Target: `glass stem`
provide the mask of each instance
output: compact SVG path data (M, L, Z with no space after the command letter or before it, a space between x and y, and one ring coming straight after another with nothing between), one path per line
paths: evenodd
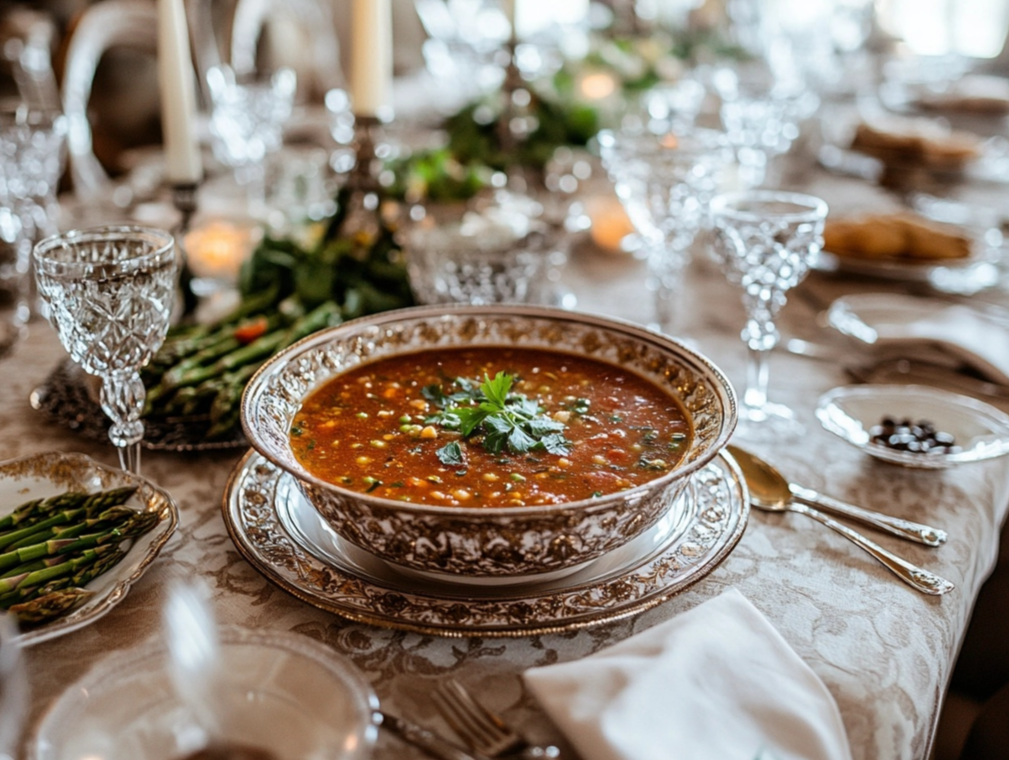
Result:
M689 263L690 250L696 231L692 229L687 229L668 237L664 245L652 247L648 255L648 285L655 295L655 328L667 334L682 337L684 316L682 304L684 296L684 284L685 271Z
M747 380L743 400L744 405L752 409L763 409L767 403L767 391L769 380L769 365L767 359L768 350L754 349L752 345L748 347Z
M141 474L141 447L139 442L125 447L118 448L118 452L121 470L138 475Z
M747 384L743 399L744 405L752 410L763 410L767 404L767 391L769 383L769 372L768 355L778 342L779 334L774 322L774 317L770 302L765 298L747 299L748 322L741 335L748 348Z
M110 441L118 448L121 467L125 470L139 475L140 461L139 444L143 437L144 425L140 418L143 411L145 398L145 389L139 374L134 370L113 372L103 378L101 393L101 403L103 410L112 422L109 432Z

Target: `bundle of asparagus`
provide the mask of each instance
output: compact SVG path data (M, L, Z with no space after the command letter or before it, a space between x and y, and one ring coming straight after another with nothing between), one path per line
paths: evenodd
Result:
M400 250L391 228L383 223L371 232L346 230L349 191L341 190L337 197L337 212L320 226L317 238L310 243L288 239L264 238L243 270L240 286L242 301L231 314L211 324L184 325L172 328L165 343L142 374L147 390L145 417L153 421L183 418L208 420L202 439L210 442L234 436L240 413L240 399L246 383L260 366L276 352L318 330L358 316L413 305L413 298Z
M122 506L137 491L136 487L124 487L95 493L71 492L23 503L0 520L0 609L6 609L24 623L41 623L62 615L92 595L84 586L119 562L126 553L123 543L151 530L158 521L157 513L141 511Z
M147 393L145 415L150 418L192 417L207 416L209 421L204 437L211 441L228 435L237 425L240 399L246 382L265 361L277 351L322 328L339 323L342 312L335 302L329 300L307 312L297 299L287 299L275 305L276 290L272 289L264 293L246 298L233 313L211 325L200 325L172 330L163 346L143 373Z

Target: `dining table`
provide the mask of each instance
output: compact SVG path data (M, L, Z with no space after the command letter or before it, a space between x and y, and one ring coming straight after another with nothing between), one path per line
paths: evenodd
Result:
M750 600L825 685L837 703L855 760L920 760L929 756L945 693L978 593L997 558L1000 528L1009 510L1009 460L1002 458L939 470L908 469L877 460L822 429L814 415L815 402L827 390L853 382L845 369L859 350L823 324L822 313L835 298L852 293L918 293L940 305L977 299L996 304L1006 296L999 287L973 296L934 292L926 284L814 271L792 291L779 319L783 334L825 348L816 358L776 349L771 356L770 399L788 399L805 430L799 438L769 441L754 450L796 482L861 506L946 529L950 540L938 549L872 533L880 544L953 582L955 590L941 597L919 594L840 536L801 515L750 512L742 538L706 576L658 603L617 619L559 631L500 637L460 626L451 636L358 622L313 606L279 588L246 560L231 538L222 508L229 479L248 449L143 452L143 474L175 497L181 516L177 531L123 601L90 625L24 650L32 699L22 741L27 748L40 721L59 695L104 658L161 635L162 612L173 580L199 578L207 583L214 615L220 624L303 634L353 661L372 685L384 709L451 736L428 696L435 685L454 677L535 743L557 743L566 759L578 756L523 685L522 673L529 668L580 659L672 618L734 587ZM43 319L35 319L15 352L0 361L0 459L11 459L45 451L79 452L113 466L116 452L107 441L93 440L43 415L29 404L30 395L66 357L52 329ZM722 368L738 390L744 385L746 350L739 334L745 320L740 294L699 247L683 281L677 326L669 330ZM642 324L652 319L645 263L626 253L600 250L587 236L574 241L562 282L577 298L577 309ZM857 178L831 174L811 164L790 175L787 187L821 196L834 210L895 206L892 194ZM375 759L423 757L422 752L383 730L373 751ZM968 204L1009 203L995 187L966 187L959 196ZM688 684L669 683L669 690L690 689ZM734 716L724 715L727 731Z

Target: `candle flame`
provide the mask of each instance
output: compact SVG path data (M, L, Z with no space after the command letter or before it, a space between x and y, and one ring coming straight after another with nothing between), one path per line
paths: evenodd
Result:
M223 278L232 278L236 277L242 264L251 251L253 243L253 232L251 228L238 226L225 221L212 221L189 232L185 237L185 250L190 266L196 276Z
M602 100L612 95L616 90L616 81L610 74L604 73L587 74L582 80L581 85L582 94L587 98L591 100Z
M661 142L662 148L673 149L677 149L679 146L679 141L676 135L672 133L668 133L662 138Z

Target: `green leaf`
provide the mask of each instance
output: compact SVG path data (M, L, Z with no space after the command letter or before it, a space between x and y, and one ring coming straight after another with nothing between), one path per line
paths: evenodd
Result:
M439 461L446 465L459 465L465 463L464 456L459 442L452 441L436 451Z
M483 443L483 448L492 454L499 454L504 451L508 444L508 431L500 431L496 430L486 434Z
M498 372L493 379L485 376L485 380L481 388L489 403L495 406L499 409L503 409L507 402L507 397L512 385L513 379L511 376L503 372Z
M551 433L560 431L564 429L565 425L560 422L547 417L537 417L528 421L528 427L531 434L537 437L542 437Z
M511 431L514 426L513 422L503 416L491 415L484 420L484 425L492 432L502 433L506 435Z
M536 445L537 441L527 434L519 427L514 427L508 437L508 446L511 451L517 453L523 453L530 450Z
M449 399L444 393L440 385L435 384L431 384L421 389L421 394L424 398L438 407L443 409L449 405Z
M562 434L556 433L544 437L540 441L544 449L549 453L557 455L566 455L570 453L570 442Z
M479 407L461 408L454 408L449 411L460 419L460 431L464 437L469 437L481 423L485 420L488 415L487 411Z

